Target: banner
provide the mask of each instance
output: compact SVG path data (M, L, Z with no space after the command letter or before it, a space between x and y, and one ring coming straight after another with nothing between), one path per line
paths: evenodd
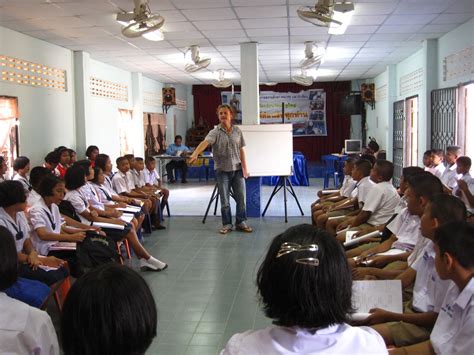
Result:
M266 91L260 93L260 124L283 123L293 123L293 136L327 136L326 113L326 93L322 90L308 90L297 93L286 93ZM240 92L230 93L232 92L221 92L221 99L223 104L228 104L233 107L236 113L235 122L240 125L242 121L241 104L241 97ZM281 116L284 109L284 117Z

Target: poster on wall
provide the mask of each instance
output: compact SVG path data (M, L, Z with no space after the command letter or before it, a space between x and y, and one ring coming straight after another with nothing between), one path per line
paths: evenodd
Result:
M327 136L326 111L326 93L322 90L308 90L297 93L288 93L265 91L267 92L260 92L260 124L285 123L293 123L293 137L308 136ZM241 101L240 93L222 92L221 97L222 103L231 105L237 113L235 122L239 125L242 121L240 105ZM282 117L282 105L284 105L284 117Z
M144 139L145 145L144 149L145 153L145 156L152 156L162 154L165 152L167 147L166 142L166 119L165 115L156 113L144 113L143 119L144 125Z

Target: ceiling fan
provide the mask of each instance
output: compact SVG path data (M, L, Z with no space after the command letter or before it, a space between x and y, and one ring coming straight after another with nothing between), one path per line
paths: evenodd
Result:
M332 24L337 25L341 25L343 23L333 18L334 2L333 0L318 0L314 7L307 6L303 6L297 9L297 13L300 18L304 21L311 23L317 26L324 27L328 27Z
M151 40L163 40L163 34L159 30L164 24L165 20L161 15L152 13L147 0L134 0L135 7L134 8L133 13L119 13L117 16L117 21L128 23L122 28L122 33L125 37L134 38L142 36Z
M324 52L316 53L315 53L313 49L314 47L314 42L310 41L306 41L308 42L305 42L305 59L303 59L300 63L300 67L303 69L309 69L319 64L321 64L322 60L324 57ZM318 48L317 45L316 48Z
M217 71L219 75L218 78L218 80L213 81L212 84L214 87L219 88L224 88L228 87L232 85L232 81L230 79L226 79L225 76L225 71L224 69L220 69Z
M193 62L185 65L185 71L189 73L197 72L198 71L208 67L211 63L211 59L209 58L205 58L201 59L199 55L199 46L195 45L191 45L187 50L186 49L185 56L188 51L191 51L191 58Z
M307 75L306 70L305 71L302 67L301 72L301 73L302 74L293 76L292 79L294 82L303 86L311 86L313 83L313 77Z

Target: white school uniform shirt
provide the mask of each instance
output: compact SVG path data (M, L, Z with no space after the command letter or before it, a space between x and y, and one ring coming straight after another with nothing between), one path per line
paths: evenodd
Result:
M29 216L32 232L32 241L35 248L40 255L48 255L49 248L57 242L55 241L47 241L41 240L36 232L36 229L43 227L49 232L57 234L61 234L61 226L63 223L58 206L53 203L49 209L42 198L36 204L32 206L29 212Z
M449 287L430 337L431 342L436 354L440 355L463 354L472 354L474 347L474 339L473 335L474 323L474 279L472 278L461 292L456 284L452 281Z
M418 239L410 255L408 256L407 261L409 267L411 267L418 259L422 257L424 252L424 248L431 242L429 239L424 237L421 233L421 228L418 235Z
M350 197L353 190L355 189L356 183L352 178L350 175L345 175L342 185L340 189L340 195L344 197Z
M422 256L415 261L411 267L416 271L416 276L413 291L412 305L414 310L421 312L439 312L450 282L450 280L441 280L438 275L435 268L435 253L433 241L429 241L423 250Z
M22 176L16 173L13 177L12 181L19 181L22 185L24 190L27 195L29 194L32 188L32 186L29 181L28 178Z
M368 191L362 210L372 212L367 222L367 223L375 226L384 224L392 217L395 212L395 210L399 203L400 198L397 191L390 182L385 181L373 185Z
M153 169L151 172L149 169L145 168L143 171L143 173L145 181L146 184L155 185L157 185L160 178L160 177L156 169Z
M417 243L419 238L422 238L420 231L420 216L410 214L407 208L404 208L386 227L395 235L397 239L392 245L391 249L397 249L407 251L412 251Z
M97 184L93 184L92 186L99 198L100 202L104 204L105 205L110 205L115 204L112 199L113 195L117 195L112 189L112 191L104 184L99 185Z
M457 196L457 192L460 190L456 181L456 185L452 191L452 194L457 197L458 197L463 201L465 205L467 210L472 213L474 212L474 206L471 206L467 198L463 192L462 193L461 197ZM467 173L462 176L459 176L461 180L465 181L471 194L474 194L474 180L469 173Z
M366 201L369 192L371 188L375 185L373 181L367 176L360 180L357 184L357 196L359 207L360 208L362 208Z
M124 173L123 173L119 171L113 176L112 181L113 189L115 190L117 194L119 194L132 191L135 187L134 183L133 178L129 173L130 172Z
M252 330L232 336L220 354L222 355L289 354L387 354L386 346L381 336L375 331L368 327L353 327L347 324L336 324L323 329L319 329L314 332L308 330L295 327L282 327L272 326L259 330Z
M91 206L98 209L103 210L105 209L104 205L100 200L100 198L98 194L95 190L90 182L87 182L87 183L79 188L79 191L84 198L89 202L90 206Z
M26 217L24 212L17 212L15 220L8 214L5 212L4 208L0 207L0 224L8 229L12 234L15 241L16 249L17 253L22 251L25 240L30 237L30 228ZM19 232L23 232L23 237L17 240L16 237Z
M455 162L454 164L450 165L452 166L446 168L442 174L440 178L442 183L446 186L451 189L455 188L457 185L457 181L461 176L456 172L457 166Z
M80 192L77 188L76 190L68 190L66 194L65 195L64 200L65 200L69 201L74 208L76 212L82 223L89 225L92 223L80 214L84 212L85 211L90 212L89 207L88 209L89 204L88 202Z
M57 336L51 320L49 316L46 312L30 306L22 302L9 297L5 293L0 292L0 330L0 354L21 354L44 355L53 355L60 354Z
M444 163L441 163L434 167L432 174L441 179L441 177L446 169Z
M111 190L114 190L112 182L112 179L114 174L112 172L111 176L109 176L104 173L104 185Z
M31 190L27 198L27 206L31 207L35 204L40 200L42 199L41 195L38 194L35 190Z
M140 188L146 185L145 178L143 172L144 171L138 171L134 169L131 169L130 171L132 178L133 176L134 185L139 188Z

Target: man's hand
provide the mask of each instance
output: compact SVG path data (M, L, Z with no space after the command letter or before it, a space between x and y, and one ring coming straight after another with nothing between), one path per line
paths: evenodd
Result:
M248 171L246 167L244 169L244 167L242 168L243 176L246 180L249 176L249 175Z
M189 165L194 163L197 159L197 155L194 154L194 153L188 158L187 163L188 165L189 163Z

